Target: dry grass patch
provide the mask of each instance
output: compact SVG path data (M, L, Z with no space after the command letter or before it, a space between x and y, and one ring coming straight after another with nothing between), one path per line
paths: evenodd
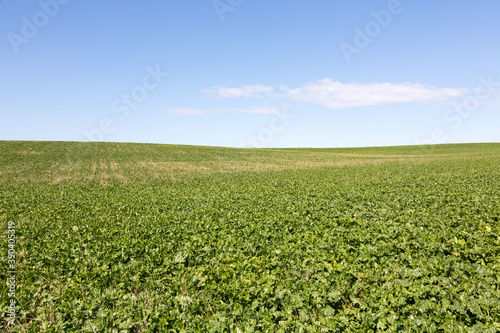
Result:
M190 163L184 162L139 162L138 165L142 168L144 168L155 171L170 171L174 170L195 171L208 171L211 169L208 167L202 166Z

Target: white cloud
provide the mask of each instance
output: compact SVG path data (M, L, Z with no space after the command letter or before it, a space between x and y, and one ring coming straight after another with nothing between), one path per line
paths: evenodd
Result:
M165 108L168 112L180 115L203 115L208 114L229 112L234 113L259 114L279 114L281 110L281 106L260 106L256 107L252 107L233 109L205 109L183 108Z
M298 88L280 87L284 97L297 101L303 101L318 104L332 109L390 104L415 102L444 101L467 94L470 90L462 89L438 88L421 84L408 82L395 84L389 83L370 83L366 84L356 83L343 83L329 79L322 79Z
M198 109L190 108L163 108L166 109L168 112L181 115L202 115L210 113L213 113L213 111L209 110Z
M424 102L432 102L441 104L450 102L454 99L470 93L471 91L467 89L437 88L432 86L416 83L407 82L401 83L343 83L327 78L311 82L297 88L281 86L277 92L273 87L261 85L249 85L238 88L222 87L214 87L201 91L217 99L242 98L261 98L266 97L272 99L280 98L289 100L307 102L324 106L331 109L372 106L401 103ZM167 108L169 112L186 115L198 115L227 112L254 114L279 114L279 107L268 106L237 109L201 109L179 108Z
M210 89L206 89L201 92L213 96L218 99L239 98L243 97L248 98L261 98L266 94L272 93L274 89L272 87L261 85L253 85L249 86L243 86L240 88L216 87Z
M276 114L280 113L281 108L276 106L264 106L260 107L252 107L240 109L235 109L231 111L233 112L245 113L256 114Z

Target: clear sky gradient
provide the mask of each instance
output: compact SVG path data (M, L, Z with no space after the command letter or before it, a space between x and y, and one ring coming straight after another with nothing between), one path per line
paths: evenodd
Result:
M500 2L496 0L473 1L457 0L284 1L254 0L85 0L0 0L0 140L39 140L140 142L238 147L341 147L476 142L500 142L500 19Z

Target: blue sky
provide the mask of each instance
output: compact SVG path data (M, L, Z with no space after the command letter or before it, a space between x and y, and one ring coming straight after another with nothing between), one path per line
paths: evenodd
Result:
M107 0L51 0L33 1L0 0L0 140L41 140L138 142L246 147L342 147L472 142L500 142L500 44L498 38L500 5L498 1L431 0L342 1L326 0L304 1L226 0Z

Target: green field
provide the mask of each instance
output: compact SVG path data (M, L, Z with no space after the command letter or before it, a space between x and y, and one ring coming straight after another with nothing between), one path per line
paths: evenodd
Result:
M347 149L250 149L118 143L36 142L0 142L0 176L1 278L4 283L1 293L2 320L0 330L18 332L500 332L500 144L479 144ZM6 325L5 312L11 298L7 296L8 245L8 221L16 223L16 325Z

